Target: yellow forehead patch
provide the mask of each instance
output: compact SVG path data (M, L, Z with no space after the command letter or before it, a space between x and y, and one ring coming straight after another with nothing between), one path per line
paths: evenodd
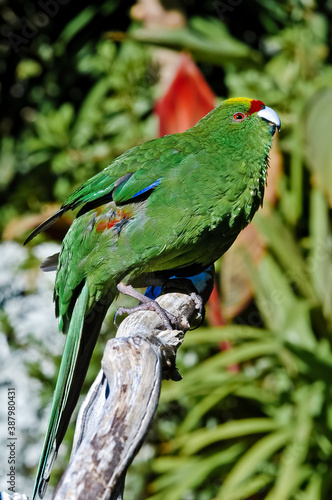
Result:
M232 103L239 103L246 104L250 105L252 100L252 99L244 97L237 97L235 98L231 98L227 100L227 102Z

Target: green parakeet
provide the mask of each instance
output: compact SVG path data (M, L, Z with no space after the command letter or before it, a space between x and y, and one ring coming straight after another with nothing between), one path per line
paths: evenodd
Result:
M43 497L52 465L77 401L102 322L108 309L118 292L117 285L149 286L161 284L171 276L191 276L204 270L220 257L232 244L241 230L249 223L262 203L266 181L269 152L275 130L280 128L280 120L277 114L260 101L246 98L227 99L186 132L162 137L130 149L115 160L101 172L86 182L71 195L56 214L39 226L25 242L29 241L38 233L47 228L67 211L81 207L63 242L60 254L50 257L42 266L46 270L57 269L54 294L56 313L60 320L60 329L67 337L53 400L51 415L37 474L33 496Z

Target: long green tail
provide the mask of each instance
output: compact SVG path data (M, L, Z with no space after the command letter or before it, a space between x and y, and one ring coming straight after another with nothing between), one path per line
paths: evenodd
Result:
M53 399L51 414L36 477L32 498L34 500L37 494L43 499L48 483L52 467L59 447L66 431L72 413L76 405L94 347L105 315L110 303L102 305L96 304L94 309L87 317L88 300L89 296L87 284L84 284L75 304L69 326L65 345Z

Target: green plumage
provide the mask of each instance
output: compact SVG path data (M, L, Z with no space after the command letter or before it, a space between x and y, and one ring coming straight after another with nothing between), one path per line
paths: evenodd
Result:
M57 315L60 319L60 329L68 335L54 398L50 423L39 468L33 497L43 490L49 474L46 465L52 446L57 450L65 433L71 413L76 404L94 346L104 317L117 292L117 284L121 281L127 284L146 286L164 282L170 274L192 275L203 270L221 256L231 245L239 233L250 221L263 200L269 152L275 128L280 126L277 115L259 101L241 98L226 101L186 132L163 137L138 146L123 154L104 170L84 184L70 196L58 213L39 227L28 240L50 225L67 210L82 207L64 239L58 263L54 295Z

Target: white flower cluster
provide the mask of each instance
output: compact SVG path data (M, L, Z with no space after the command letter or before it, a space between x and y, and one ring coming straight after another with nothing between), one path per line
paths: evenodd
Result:
M2 449L6 451L6 442L8 433L6 408L7 391L9 387L15 388L16 398L15 420L16 436L16 491L27 492L31 490L33 478L27 479L26 470L36 465L40 454L48 416L47 410L40 417L40 394L43 384L36 378L29 377L28 365L35 362L44 375L49 376L54 375L53 355L61 354L65 337L59 333L52 300L55 273L42 273L39 269L28 264L34 257L41 261L49 255L59 251L59 245L44 243L29 250L14 242L5 242L0 244L0 363L1 367L0 378L0 435L3 442ZM6 453L2 453L0 461L1 492L7 490L6 477L8 466Z

